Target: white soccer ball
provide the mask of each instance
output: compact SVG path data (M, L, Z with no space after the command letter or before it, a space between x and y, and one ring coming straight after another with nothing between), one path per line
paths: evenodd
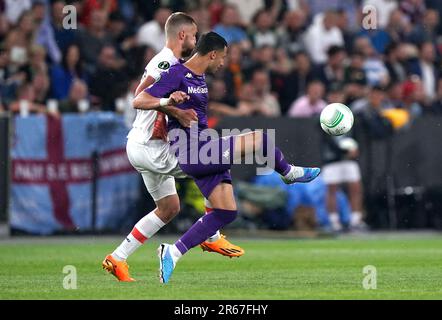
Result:
M352 112L346 105L339 103L333 103L326 106L322 111L320 117L320 123L323 130L330 135L335 136L342 135L350 131L353 125L354 121L354 117Z

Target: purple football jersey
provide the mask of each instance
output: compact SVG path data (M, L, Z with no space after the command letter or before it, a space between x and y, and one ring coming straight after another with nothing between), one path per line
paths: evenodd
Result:
M213 190L219 183L224 182L231 183L230 169L233 157L234 143L234 137L232 136L225 139L219 139L211 140L209 136L200 132L208 128L207 119L208 97L208 90L204 75L198 75L194 73L182 64L177 64L161 74L160 80L144 91L157 98L169 97L170 94L176 91L183 91L189 95L190 99L183 103L175 107L182 109L194 109L197 114L198 120L198 136L192 136L197 131L193 128L184 128L174 117L168 117L168 131L175 129L180 129L185 130L188 138L184 142L178 139L179 143L173 140L169 143L178 147L175 151L181 170L193 178L204 196L208 198ZM213 150L218 150L215 163L204 163L200 157L200 148L209 143ZM179 151L182 147L188 150L181 155ZM196 149L192 149L194 139L198 140L196 144ZM196 155L195 162L190 158ZM201 136L204 136L201 142Z
M181 109L194 109L198 117L198 132L208 128L207 119L208 95L208 90L204 75L196 75L183 64L177 64L161 74L160 80L144 91L155 97L160 98L167 97L172 93L176 91L182 91L186 93L190 96L190 99L183 103L176 106ZM189 134L190 128L183 128L179 122L174 117L168 117L168 130L179 128L184 129Z

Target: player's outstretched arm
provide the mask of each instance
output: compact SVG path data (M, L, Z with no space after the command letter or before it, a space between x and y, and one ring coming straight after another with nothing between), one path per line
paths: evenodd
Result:
M144 91L137 95L133 102L133 107L137 109L148 110L157 110L177 119L183 127L190 127L192 121L199 121L196 112L192 109L183 110L176 107L175 106L184 102L189 99L189 96L185 93L181 91L177 91L172 93L168 98L158 98L154 97L145 91Z
M189 96L185 93L181 91L176 91L171 94L168 98L158 98L151 95L145 91L143 91L134 98L133 103L133 107L136 109L148 110L161 108L165 108L177 105L182 103L189 99Z

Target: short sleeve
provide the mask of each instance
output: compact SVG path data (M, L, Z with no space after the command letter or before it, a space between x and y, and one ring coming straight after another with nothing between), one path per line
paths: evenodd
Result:
M170 66L168 62L166 61L162 61L164 62L161 62L157 65L155 64L151 66L152 65L148 65L145 70L145 74L143 76L144 78L148 76L151 76L155 81L159 81L160 77L161 79L161 74L169 69ZM165 68L166 66L166 70Z
M149 88L145 89L145 92L155 97L159 98L168 97L171 93L180 89L180 85L182 79L179 72L177 72L176 68L173 67L163 72L159 76L159 80L150 86Z

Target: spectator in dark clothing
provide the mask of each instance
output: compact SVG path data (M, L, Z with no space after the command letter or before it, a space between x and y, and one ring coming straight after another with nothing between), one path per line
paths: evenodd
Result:
M88 98L88 89L87 85L83 80L75 79L70 87L70 89L68 97L60 102L59 109L60 112L64 113L66 112L75 113L79 111L79 104Z
M434 114L442 115L442 77L438 82L438 87L437 96L434 102L430 111Z
M345 49L346 52L351 52L353 45L353 43L355 36L354 32L350 30L349 23L349 19L348 12L342 9L338 9L337 12L338 19L337 20L337 27L340 29L343 36Z
M85 61L87 71L93 73L95 69L97 63L97 59L103 47L106 45L112 44L112 40L106 28L108 17L107 12L102 10L94 10L91 15L91 22L88 28L79 32L77 41L81 51L81 54Z
M437 39L438 35L437 30L439 24L440 18L439 14L436 10L430 9L425 12L425 17L423 21L419 24L415 26L412 32L408 35L407 40L412 43L419 45L423 42L427 41L433 43L436 48L437 44Z
M98 58L98 66L96 72L91 76L90 89L91 97L93 104L98 104L102 110L111 111L115 111L115 99L121 96L127 91L128 83L127 74L124 68L124 61L117 59L115 47L107 45L103 47Z
M386 57L385 66L388 71L391 83L399 82L403 82L406 78L407 74L406 73L406 69L403 64L401 60L401 48L400 44L396 43L392 43L387 46L385 53Z
M136 0L132 0L135 6L135 11L139 14L142 19L142 21L149 21L153 19L155 13L161 6L161 1L154 1Z
M437 86L437 82L439 78L439 71L435 64L436 56L436 51L432 42L425 42L420 45L419 52L419 59L412 62L409 67L409 75L418 75L422 82L427 102L429 102L433 100L436 94Z
M137 46L137 42L136 35L135 31L127 24L122 15L117 12L110 14L109 19L108 28L110 37L112 38L113 43L118 44L118 48L121 54Z
M305 49L302 37L305 30L305 26L307 18L306 13L301 10L295 10L286 13L284 19L283 25L277 32L279 39L279 44L286 50L289 55L293 56L297 53Z
M433 9L436 11L437 11L439 18L442 17L442 1L438 0L426 0L426 7L429 9ZM439 23L436 34L442 34L442 23Z
M391 13L386 30L392 42L402 42L406 40L412 30L412 25L406 17L404 13L399 9L394 9Z
M426 9L425 2L424 0L402 0L400 3L400 8L402 11L414 25L422 22L423 21Z
M80 51L79 47L74 44L69 46L63 54L63 57L61 65L54 65L51 69L50 73L51 81L51 92L50 96L53 98L62 100L68 96L72 83L76 79L81 79L85 81L87 77L83 69L83 62L81 58Z
M127 50L127 51L123 52L123 56L127 64L126 70L128 74L128 78L133 79L139 79L143 75L145 66L146 66L146 61L150 61L155 54L156 54L153 48L144 45L142 46L136 46Z
M344 84L345 82L346 104L349 105L361 98L365 95L365 89L367 84L367 80L365 72L363 68L364 62L364 55L358 52L354 52L351 57L350 65L345 69L345 77Z
M332 46L327 50L328 59L326 64L319 67L317 77L325 85L327 92L331 85L335 83L342 85L345 80L345 76L344 61L346 57L346 53L343 47L336 46Z
M314 78L314 74L311 61L308 55L303 51L296 53L294 57L295 70L286 76L282 90L281 90L279 98L281 103L281 110L283 114L286 114L292 103L294 101L298 98L306 93L308 83L310 83Z
M385 88L380 86L374 86L371 90L367 100L365 104L356 110L354 110L355 115L359 115L361 124L364 129L372 139L381 139L385 138L389 136L393 133L393 129L392 125L389 120L382 116L382 112L386 105L386 101Z
M209 110L211 115L219 117L226 116L236 116L240 115L239 111L236 107L236 99L232 99L232 95L229 95L224 81L220 79L214 79L210 82L209 89L211 93L209 97Z
M255 48L259 48L263 46L270 46L274 47L277 46L278 38L275 31L273 29L274 23L273 18L269 10L263 9L259 9L255 14L253 18L253 25L249 34L252 44Z

